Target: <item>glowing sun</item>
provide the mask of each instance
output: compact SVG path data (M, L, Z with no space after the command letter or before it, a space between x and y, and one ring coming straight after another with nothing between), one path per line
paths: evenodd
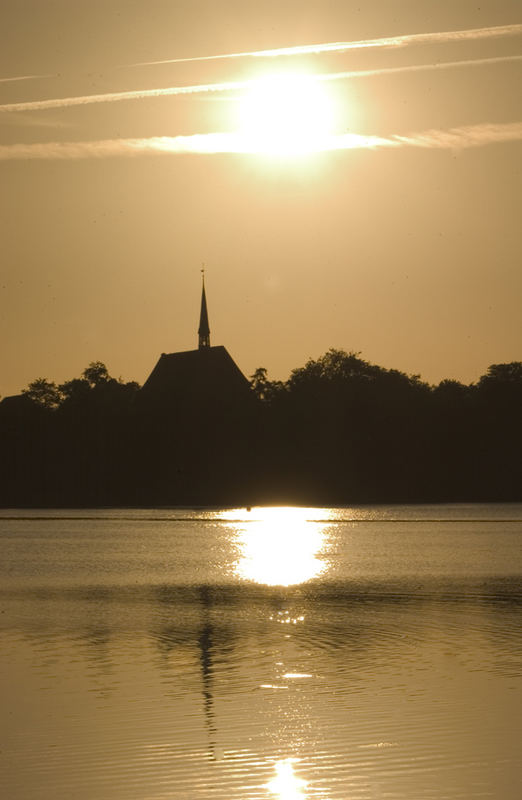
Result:
M252 81L248 91L241 99L239 110L239 125L241 135L249 148L256 152L272 154L297 155L324 149L326 140L333 134L334 112L332 99L323 82L309 75L285 73L266 77Z

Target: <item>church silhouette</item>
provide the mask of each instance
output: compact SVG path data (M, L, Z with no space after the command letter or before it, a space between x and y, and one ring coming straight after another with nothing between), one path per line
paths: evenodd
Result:
M260 419L259 404L250 384L224 346L211 346L206 293L203 276L198 334L198 347L194 350L162 354L138 394L136 424L140 480L137 500L149 503L177 503L210 504L220 502L237 502L238 498L249 497L259 450L257 443Z
M142 388L139 400L157 413L167 413L182 412L191 418L197 410L220 415L230 413L237 413L242 409L251 407L255 400L250 384L224 346L211 346L205 286L203 275L200 314L198 333L198 348L194 350L162 354Z

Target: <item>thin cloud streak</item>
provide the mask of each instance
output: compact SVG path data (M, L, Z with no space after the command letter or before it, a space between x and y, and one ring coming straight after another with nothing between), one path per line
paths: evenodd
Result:
M221 83L184 86L120 92L14 103L0 105L0 112L22 112L55 109L94 104L159 97L244 90L256 84L256 79L241 81L233 81ZM346 71L337 73L311 74L306 77L320 81L330 81L371 77L391 74L421 71L429 71L453 68L478 66L520 61L522 54L487 58L412 65L365 70Z
M41 75L33 75L19 76L0 78L0 83L21 81L30 80L34 80L54 78L58 76L54 74L45 74Z
M380 47L401 47L417 44L431 44L467 41L518 35L522 34L522 23L509 25L452 31L402 35L398 36L348 42L339 42L297 46L267 50L252 51L204 56L161 60L157 61L140 62L122 66L127 67L150 66L163 64L226 59L249 58L270 58L284 56L315 54L330 52L339 52L357 49Z
M344 79L360 78L411 72L434 71L464 67L482 66L490 63L490 65L511 62L522 61L522 55L510 55L487 58L423 64L409 65L394 67L352 71L348 71L336 73L328 73L323 75L313 76L320 81L332 81Z
M0 105L0 112L44 110L86 105L157 97L181 95L200 93L231 91L247 88L252 81L235 81L216 84L204 84L188 86L159 88L146 90L139 90L93 95L14 103Z
M420 148L450 149L455 150L509 142L522 141L522 121L513 123L497 124L488 123L472 126L454 128L446 130L431 130L411 135L395 135L392 140L401 146L412 146Z
M260 154L258 146L248 138L238 133L210 133L172 137L154 137L138 139L121 139L75 142L53 142L33 144L0 145L0 160L68 160L161 154ZM403 135L397 134L388 137L368 136L353 134L334 135L323 138L311 152L325 152L339 150L395 148L412 147L426 149L448 149L455 150L509 142L522 141L522 122L499 124L487 123L479 125L439 130L435 129Z
M55 142L6 145L0 146L0 160L46 159L51 160L67 160L129 156L157 153L213 153L232 153L249 152L239 134L225 133L210 133L171 137L167 136L71 142Z

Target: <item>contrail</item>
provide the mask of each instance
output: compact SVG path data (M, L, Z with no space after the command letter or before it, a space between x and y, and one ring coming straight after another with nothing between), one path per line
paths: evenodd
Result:
M156 97L201 93L230 91L247 88L252 81L235 81L223 83L161 88L145 90L139 90L93 95L78 96L45 100L14 103L0 105L0 112L43 110L85 105Z
M522 60L522 55L510 55L486 58L412 65L364 70L349 71L313 76L317 81L330 81L363 77L368 77L401 73L440 70L461 67L481 66L487 64L495 64L518 61Z
M0 160L27 160L31 159L66 160L131 156L150 154L251 154L262 152L250 138L236 133L211 133L186 136L121 139L75 142L51 142L35 144L0 145ZM339 150L413 147L427 149L450 149L455 150L509 142L522 141L522 122L499 124L487 123L478 125L441 130L435 129L403 135L397 134L386 137L346 134L323 137L310 152L323 152Z
M14 103L0 105L0 112L13 112L46 110L93 104L158 97L244 90L256 84L256 79L250 80L172 87L101 94ZM514 62L522 60L522 55L510 55L498 57L412 65L365 70L359 70L335 73L315 74L306 75L312 80L329 81L369 77L407 72L426 71Z
M446 130L431 130L410 135L395 135L392 140L401 146L411 146L423 148L452 149L460 149L481 146L491 144L522 140L522 122L500 124L484 124L472 126L454 128Z
M509 25L452 31L402 35L398 36L356 41L305 45L274 49L223 54L142 62L127 65L123 67L149 66L163 64L225 59L250 58L270 58L282 56L317 54L328 52L340 52L355 49L386 47L401 47L416 44L447 43L518 35L522 33L522 24L513 24Z
M20 81L29 80L46 79L51 78L55 78L58 76L55 74L45 74L41 75L31 75L10 77L0 78L0 83Z

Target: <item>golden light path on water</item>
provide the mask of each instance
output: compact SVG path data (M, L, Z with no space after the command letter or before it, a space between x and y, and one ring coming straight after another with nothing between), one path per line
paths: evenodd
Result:
M276 777L267 784L268 791L281 800L305 800L305 796L303 789L307 787L307 782L297 777L294 773L293 764L297 759L288 758L275 763Z
M234 533L234 541L239 551L239 557L235 569L236 574L244 579L270 586L289 586L305 582L319 576L324 573L327 563L323 557L326 544L325 523L309 520L310 509L291 507L270 507L254 510L251 521L231 522ZM237 511L224 512L224 518L237 518Z
M236 509L220 512L220 518L229 520L232 533L232 544L237 547L237 561L234 567L235 574L241 579L268 586L290 587L309 581L324 574L328 568L327 553L327 531L329 527L330 511L326 509L289 507L265 507L248 511ZM293 756L278 759L274 763L274 777L262 787L269 795L280 800L307 800L309 794L305 792L308 782L296 774L294 767L301 760ZM281 662L280 667L280 679L287 684L264 684L263 689L288 689L288 681L313 678L311 674L285 670ZM298 624L304 621L304 617L292 614L287 610L269 618L277 622ZM295 743L288 742L284 733L283 751L296 753ZM303 708L297 714L302 718ZM289 720L285 719L285 730Z

